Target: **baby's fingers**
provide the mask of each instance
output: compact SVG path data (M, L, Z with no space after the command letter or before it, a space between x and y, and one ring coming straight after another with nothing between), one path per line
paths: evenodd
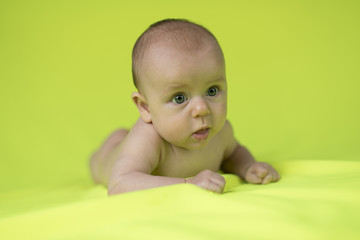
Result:
M275 179L272 173L270 171L269 174L263 179L262 184L267 184L274 181Z
M272 169L274 170L270 170L268 175L263 179L262 184L266 184L271 182L275 182L279 180L280 178L279 174L275 171L277 170Z
M214 173L210 179L210 188L209 190L220 193L222 193L224 189L226 182L224 177L219 174L215 173Z
M246 175L245 180L250 183L253 183L258 184L262 183L262 178L259 178L255 172L248 172Z
M226 181L224 177L222 175L215 173L214 172L213 178L212 176L211 181L215 183L216 184L221 187L225 185Z
M217 173L215 173L210 170L204 170L194 177L189 179L188 178L188 183L191 183L208 190L219 193L222 193L224 189L225 185L226 182L224 177Z
M214 192L218 193L222 193L224 189L224 186L222 186L216 183L212 182L210 182L207 187L206 189L211 191Z
M254 166L254 170L253 170L256 174L258 178L263 179L267 176L269 175L269 170L265 164L266 163L260 163Z

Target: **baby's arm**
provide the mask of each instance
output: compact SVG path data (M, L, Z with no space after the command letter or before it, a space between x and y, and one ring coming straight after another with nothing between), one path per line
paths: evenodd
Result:
M143 122L139 120L128 134L122 143L121 148L112 167L108 184L108 193L109 195L132 191L156 187L174 184L182 183L186 182L184 178L176 178L157 176L152 176L151 172L156 168L159 163L161 148L161 139L153 129L151 125Z
M225 154L225 158L222 164L221 169L226 172L235 174L239 176L244 180L250 183L265 184L278 181L280 177L276 170L270 165L264 162L257 162L249 151L243 146L238 143L234 137L233 130L229 122L228 135L230 138L230 143Z
M211 191L220 193L223 192L225 184L225 179L220 175L209 170L204 170L191 179L186 180L183 178L156 176L150 175L158 165L161 157L161 150L163 142L161 138L149 123L147 124L139 120L123 142L118 155L112 168L108 184L107 185L109 195L163 186L182 183L190 183Z

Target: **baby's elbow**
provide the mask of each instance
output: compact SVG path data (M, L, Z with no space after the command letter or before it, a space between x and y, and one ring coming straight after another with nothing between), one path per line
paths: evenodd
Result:
M112 178L110 178L110 179L107 186L108 192L107 190L108 196L119 194L122 193L127 192L126 187L126 185L124 179L123 180L121 176L118 176L116 179Z
M122 192L121 189L120 187L119 189L119 186L113 184L109 184L108 187L107 192L108 196L114 195L118 194Z
M116 175L116 178L113 174L110 179L107 187L108 189L108 196L123 193L134 191L132 183L133 183L133 179L131 174L127 173L127 174Z
M122 193L124 192L120 190L119 192L119 189L115 189L111 188L112 189L109 188L107 193L109 197L110 196L115 195Z
M124 187L126 186L122 186L122 184L115 184L117 185L109 186L108 185L108 190L107 192L108 196L116 195L119 194L124 193L130 191Z

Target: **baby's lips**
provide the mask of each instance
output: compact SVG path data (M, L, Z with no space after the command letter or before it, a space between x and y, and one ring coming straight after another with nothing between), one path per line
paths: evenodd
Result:
M199 130L194 133L193 132L193 137L198 140L203 140L207 139L207 138L209 134L209 128L207 128Z
M204 129L202 129L195 132L195 134L202 134L207 132L208 130L208 128Z

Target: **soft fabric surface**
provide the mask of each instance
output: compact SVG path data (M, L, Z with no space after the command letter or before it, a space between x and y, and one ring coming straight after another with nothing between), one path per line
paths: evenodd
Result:
M0 240L127 239L270 239L360 239L360 152L359 148L360 138L360 59L360 0L236 0L231 1L203 0L102 0L65 0L59 1L37 0L1 0L0 5ZM139 114L130 97L134 89L131 73L131 50L136 40L149 25L164 18L187 18L205 26L217 37L225 55L228 90L228 119L232 123L237 140L250 150L257 160L272 163L282 177L280 182L262 186L241 183L236 176L227 175L227 193L218 195L187 184L177 185L107 197L106 188L92 184L88 167L88 159L110 133L121 127L131 128Z
M350 161L304 160L284 162L275 164L283 177L280 182L267 185L251 185L242 183L235 175L224 175L227 180L226 193L221 195L206 191L190 184L182 184L107 197L105 188L99 186L95 187L88 185L75 185L53 190L36 188L20 191L15 191L0 195L1 216L0 221L1 230L0 239L201 239L347 239L358 239L360 235L358 217L360 213L360 162Z

